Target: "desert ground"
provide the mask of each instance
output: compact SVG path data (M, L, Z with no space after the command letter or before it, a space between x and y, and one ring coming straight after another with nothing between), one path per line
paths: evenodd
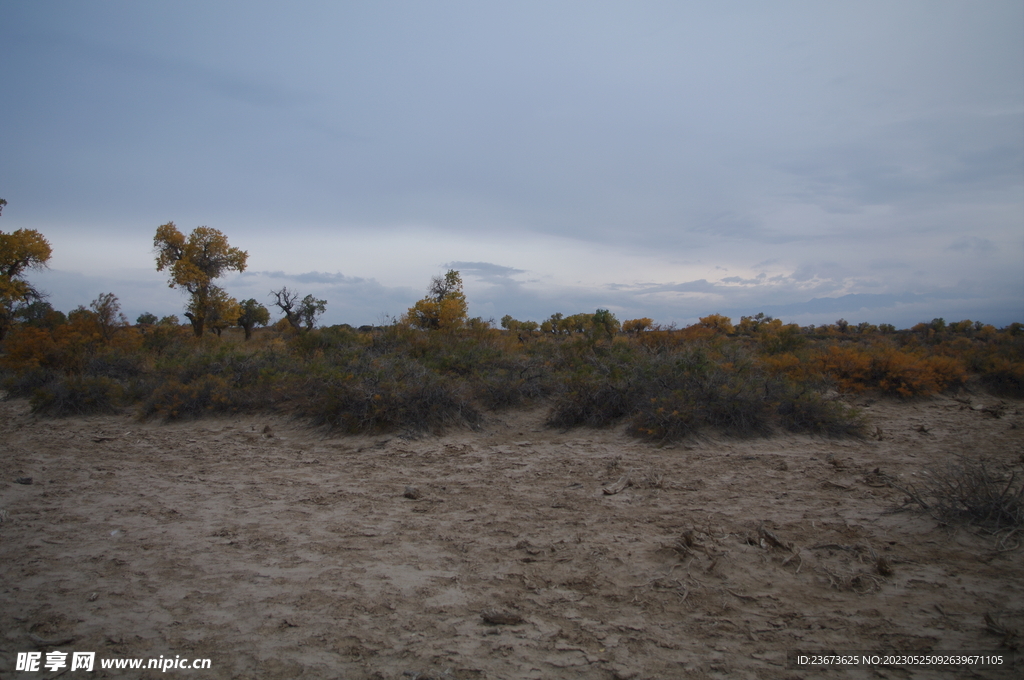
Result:
M34 417L25 401L0 401L0 677L120 677L420 679L507 678L1012 678L1022 669L930 670L880 666L823 670L793 667L786 656L794 651L1013 652L1024 633L1024 531L988 532L971 525L945 525L907 501L906 491L965 456L1002 475L1024 474L1024 403L976 391L906 402L859 396L852 400L869 418L868 438L839 440L786 434L754 439L706 438L664 446L637 441L618 429L550 429L543 408L489 414L480 427L436 434L334 435L280 415L252 415L166 424L123 415L50 419ZM96 651L96 670L16 672L17 652ZM211 658L210 670L128 671L99 669L99 658L162 657Z

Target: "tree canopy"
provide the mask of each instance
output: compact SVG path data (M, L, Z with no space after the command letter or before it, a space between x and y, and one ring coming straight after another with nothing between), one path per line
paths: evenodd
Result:
M409 309L406 316L407 321L413 326L429 330L452 330L463 327L468 317L468 308L463 289L463 285L459 271L450 270L443 276L434 276L428 289L428 296L417 302L415 306Z
M26 271L45 268L52 254L51 246L45 237L36 230L19 229L11 233L0 232L0 339L2 339L13 322L14 317L20 307L45 297L23 278ZM6 200L0 199L0 212L6 204Z
M196 337L202 336L207 320L215 320L219 326L237 307L237 302L227 296L223 290L213 285L213 280L230 271L245 271L248 252L231 247L225 235L218 230L204 226L198 227L186 238L175 226L172 221L159 227L154 238L154 246L157 254L156 263L158 271L170 270L169 287L185 289L191 297L186 314L192 324Z
M256 325L265 326L269 323L270 319L269 310L255 299L251 298L240 303L240 312L236 324L243 328L246 340L250 340L253 329Z

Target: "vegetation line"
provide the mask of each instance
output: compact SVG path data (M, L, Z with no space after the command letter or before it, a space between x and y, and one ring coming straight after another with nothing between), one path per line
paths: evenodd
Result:
M540 323L504 316L498 329L492 321L469 317L459 271L433 278L426 296L400 317L380 327L316 326L328 303L284 288L268 295L284 316L271 326L269 309L254 299L238 302L213 283L223 272L244 270L248 253L231 247L222 233L202 226L186 237L171 222L158 228L154 241L157 268L169 273L169 285L187 293L186 326L172 316L160 319L147 312L130 325L112 292L64 315L23 279L26 271L45 266L52 252L45 238L33 230L0 233L0 380L9 397L28 398L35 412L53 416L107 412L132 407L143 417L174 419L263 410L291 413L342 432L435 431L454 426L476 426L483 412L543 403L550 405L548 424L558 427L625 425L634 436L657 441L678 440L709 429L737 436L759 436L782 430L833 436L860 436L865 428L860 414L838 397L870 390L904 399L955 389L974 378L999 395L1024 396L1024 325L1016 323L1002 329L966 320L948 324L940 318L906 330L840 321L830 325L802 327L760 314L738 321L713 313L688 328L660 327L648 318L620 321L607 309L567 316L557 313Z

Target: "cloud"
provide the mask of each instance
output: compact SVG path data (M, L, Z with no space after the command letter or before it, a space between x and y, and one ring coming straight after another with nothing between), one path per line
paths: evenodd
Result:
M957 239L947 247L947 250L964 253L969 252L976 254L985 254L997 251L996 245L990 240L986 238L974 237L965 237Z
M74 61L91 60L122 80L129 74L134 78L133 87L143 87L148 91L157 86L165 90L169 84L186 91L206 90L223 98L254 106L279 108L284 107L291 108L310 100L309 93L267 78L259 78L237 71L200 62L196 62L122 44L102 42L72 33L43 30L15 37Z
M764 283L767 277L765 273L761 272L756 277L744 279L744 278L737 276L726 277L720 280L724 283L744 285L758 285Z
M494 283L499 282L507 282L513 276L527 272L525 270L484 262L466 262L456 261L444 264L444 268L457 270L464 275L471 275L483 280Z
M663 292L698 293L709 293L716 292L720 287L718 284L712 283L704 279L691 281L677 284L656 285L649 287L646 292Z
M706 3L614 4L584 15L570 5L446 4L393 7L329 3L241 12L225 3L72 3L55 13L43 3L8 3L0 59L5 97L0 128L10 132L0 159L0 186L10 203L2 227L40 229L54 245L54 301L66 309L112 289L148 312L179 313L183 297L152 274L138 276L138 285L104 276L127 262L151 264L151 229L167 220L222 229L260 271L227 281L230 294L266 301L269 290L286 286L328 300L327 322L369 323L412 306L442 261L462 272L472 315L529 318L609 307L622 316L681 322L716 311L748 315L773 306L801 316L890 314L896 324L910 324L971 306L994 319L1019 315L1024 258L1020 231L1024 202L1024 67L1020 2L957 5L849 3L810 13L798 2L734 13ZM73 283L67 273L78 268L96 274ZM955 283L960 298L944 298L938 291Z
M329 284L339 286L357 286L372 280L356 277L352 277L339 273L334 273L314 271L297 274L288 274L282 271L261 271L255 272L249 271L239 274L238 278L242 280L254 277L274 279L285 279L295 282L321 284Z

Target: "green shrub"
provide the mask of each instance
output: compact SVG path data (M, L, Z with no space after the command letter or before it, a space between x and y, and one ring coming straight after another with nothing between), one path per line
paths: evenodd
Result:
M996 360L983 371L981 378L983 383L990 392L996 395L1017 398L1024 397L1024 362L1013 362L1006 360Z
M549 426L566 428L583 425L597 427L610 425L630 412L634 406L636 393L626 385L592 379L578 379L567 382L564 388L556 397L547 421Z
M863 437L865 426L864 420L860 412L839 401L825 401L816 393L800 395L780 402L776 411L783 426L789 431L802 433L815 434L831 437Z
M351 374L315 391L316 396L309 398L301 412L316 424L351 433L379 432L393 430L429 431L438 432L450 426L473 425L479 421L479 415L456 382L419 369L396 374L389 371L384 374L369 372L359 376Z
M546 387L540 374L528 375L524 377L516 375L512 372L505 372L495 375L490 375L476 381L474 387L474 394L477 400L486 408L492 410L499 410L522 406L538 399L546 393Z
M124 391L119 383L107 377L73 376L51 381L36 390L30 398L32 412L44 415L60 417L101 413L116 413Z
M734 436L768 435L772 432L771 403L749 385L733 383L709 386L700 390L675 390L670 393L650 398L631 418L628 431L635 436L660 441L678 440L692 435L703 429L712 428Z
M137 377L143 373L145 369L144 358L140 355L114 350L97 356L89 360L85 367L85 373L91 375L99 377L106 377L117 380L124 380Z
M34 367L23 370L10 372L3 378L3 388L7 394L7 398L30 398L38 390L52 382L62 380L62 375L58 372L48 368Z

